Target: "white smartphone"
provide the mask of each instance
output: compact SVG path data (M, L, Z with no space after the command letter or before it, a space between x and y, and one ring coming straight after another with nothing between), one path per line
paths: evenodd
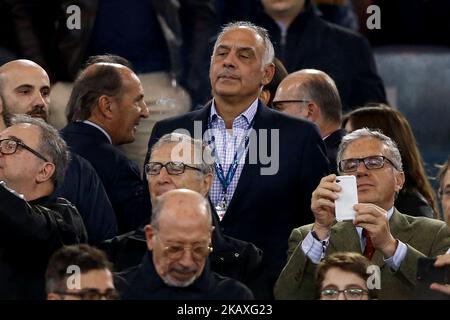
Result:
M338 195L338 199L335 200L335 212L337 221L344 221L353 220L355 217L355 212L353 206L358 203L357 188L356 180L355 176L351 175L344 176L337 176L335 182L341 186L342 190L336 193Z

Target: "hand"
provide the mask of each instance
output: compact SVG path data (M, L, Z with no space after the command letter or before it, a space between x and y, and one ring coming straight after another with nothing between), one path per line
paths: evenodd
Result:
M312 194L311 209L315 217L315 221L313 229L321 240L327 237L333 223L335 219L335 207L334 202L338 197L335 193L340 191L341 187L334 182L336 178L336 174L331 174L321 179L319 184Z
M374 248L380 250L383 254L385 258L389 258L393 256L397 248L397 242L390 232L389 222L387 216L387 212L383 209L373 204L365 203L355 204L354 208L356 212L354 223L356 226L361 227L367 230L373 244Z
M450 253L446 254L437 256L437 258L433 266L440 267L450 266ZM444 293L448 295L450 295L450 285L448 284L444 285L442 284L434 283L430 285L430 289Z

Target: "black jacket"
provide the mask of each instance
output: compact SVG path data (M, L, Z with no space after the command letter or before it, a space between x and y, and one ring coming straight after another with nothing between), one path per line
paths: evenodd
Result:
M337 154L338 148L342 140L342 138L348 133L343 129L338 129L332 133L326 138L324 140L327 152L327 157L329 161L330 165L330 171L333 173L338 174L337 171L337 166L338 166L336 158L337 158Z
M116 284L122 299L127 300L253 300L254 298L251 291L243 284L233 279L222 276L210 270L208 259L202 273L192 284L187 287L171 287L165 284L156 271L152 259L152 253L149 251L144 257L141 264L127 271L117 274L120 279Z
M44 277L48 261L52 253L64 245L74 244L87 242L87 234L81 217L75 207L63 198L51 199L45 197L27 202L0 185L0 299L45 299Z
M124 153L115 146L111 144L106 136L98 129L88 124L80 122L69 123L60 133L67 143L71 150L89 161L96 171L101 180L115 212L119 231L121 233L127 232L133 230L142 224L148 217L150 211L145 205L143 201L144 197L144 188L139 169L135 163L126 157Z
M90 244L94 245L111 238L117 235L117 223L113 208L102 183L95 170L89 162L76 154L72 153L70 161L65 175L64 182L58 186L52 197L61 197L70 201L78 210L83 219L87 232Z

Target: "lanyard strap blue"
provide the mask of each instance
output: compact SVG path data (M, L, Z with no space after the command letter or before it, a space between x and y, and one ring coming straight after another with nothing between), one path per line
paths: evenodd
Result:
M222 192L226 195L228 187L231 183L236 172L240 160L245 152L248 148L251 128L253 127L254 121L254 117L248 127L245 136L241 141L234 155L232 164L230 166L226 176L225 177L224 171L219 159L215 142L215 137L213 134L208 142L212 144L212 155L215 161L214 165L217 176L222 187ZM208 122L208 134L212 130L211 117Z

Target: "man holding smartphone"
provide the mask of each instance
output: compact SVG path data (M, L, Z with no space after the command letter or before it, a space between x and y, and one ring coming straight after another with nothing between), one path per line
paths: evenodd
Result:
M335 181L335 174L324 177L312 195L311 208L315 217L315 223L294 229L289 240L288 262L281 273L275 286L274 292L277 299L312 299L314 291L314 275L316 267L322 258L336 251L365 253L380 269L381 281L369 277L372 286L379 286L379 299L405 299L409 298L416 283L417 262L420 257L435 256L446 252L450 245L450 233L446 225L441 221L425 218L417 218L405 215L397 211L394 206L394 199L405 181L400 154L396 145L391 139L377 131L372 131L366 128L355 131L344 137L338 151L339 174L356 176L359 203L354 206L356 214L353 221L335 222L335 201L341 188Z

